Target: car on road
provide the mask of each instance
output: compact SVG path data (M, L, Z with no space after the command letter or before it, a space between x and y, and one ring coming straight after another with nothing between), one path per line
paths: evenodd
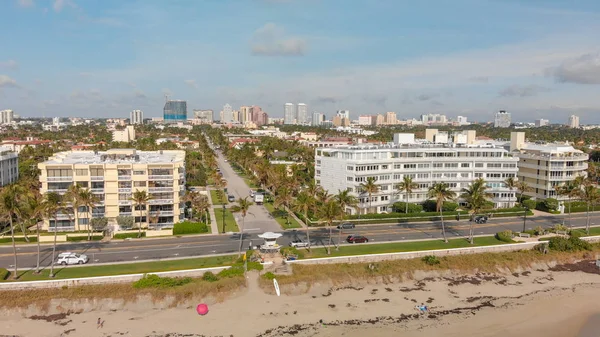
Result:
M75 253L69 252L59 253L56 263L56 264L67 265L79 264L83 264L88 263L89 259L86 255L82 254Z
M347 222L345 223L343 223L337 226L337 229L351 229L355 228L355 224Z
M347 242L350 243L365 243L369 241L365 236L357 235L349 235L346 239Z
M224 162L228 162L228 160L226 159L224 159Z
M483 224L487 222L488 221L488 217L486 216L476 216L474 219L474 221L478 224Z
M288 244L292 247L299 248L307 247L309 246L309 242L305 240L300 239L296 239L292 241Z
M250 197L253 198L255 194L254 190L250 190Z
M229 195L228 197L228 201L230 202L234 202L235 201L235 197L233 195Z

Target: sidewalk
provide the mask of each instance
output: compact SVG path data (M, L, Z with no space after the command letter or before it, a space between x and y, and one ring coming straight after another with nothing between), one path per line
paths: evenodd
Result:
M217 222L216 217L214 211L214 205L212 201L211 195L210 191L212 190L207 187L206 191L207 191L208 200L210 205L210 207L208 208L211 221L211 234L219 234L219 231Z
M295 213L291 211L287 206L285 209L292 218L298 222L301 226L301 228L306 229L307 227L307 226L302 220L297 217Z

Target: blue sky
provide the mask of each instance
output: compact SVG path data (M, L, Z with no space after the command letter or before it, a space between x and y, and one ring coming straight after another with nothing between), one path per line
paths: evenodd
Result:
M5 28L0 36L0 109L11 109L24 116L126 117L131 109L142 109L147 117L162 115L165 94L188 101L188 109L213 109L218 112L226 102L237 108L242 105L259 105L273 117L281 116L285 102L305 102L310 110L322 112L329 116L337 109L349 109L353 116L396 111L399 118L412 118L424 113L444 113L451 117L466 115L472 120L489 121L494 111L504 109L513 112L513 120L528 121L538 118L548 118L553 122L565 122L570 114L580 114L583 123L600 123L600 29L600 1L570 0L429 0L413 1L391 0L142 0L5 0L0 2L0 19Z

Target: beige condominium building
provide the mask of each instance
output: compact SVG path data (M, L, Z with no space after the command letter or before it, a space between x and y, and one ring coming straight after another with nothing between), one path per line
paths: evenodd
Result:
M511 132L510 149L514 156L519 157L518 168L518 179L527 183L533 190L524 194L540 199L551 198L562 200L568 198L565 196L557 195L555 188L580 176L586 177L588 165L589 155L580 150L574 149L573 146L563 143L537 143L525 142L525 132Z
M54 192L64 195L71 184L77 184L84 188L88 188L98 197L99 201L91 212L91 217L107 217L110 223L115 223L116 216L136 216L136 222L141 222L143 227L158 228L168 228L184 219L184 205L182 198L185 192L185 151L140 151L133 149L112 149L107 151L71 151L58 153L38 165L40 171L41 193ZM80 209L78 219L73 219L72 211L57 215L57 220L45 221L44 228L51 231L55 229L62 231L86 229L90 219L84 209ZM146 190L151 197L146 207L139 209L131 202L132 192ZM142 214L140 219L140 209Z

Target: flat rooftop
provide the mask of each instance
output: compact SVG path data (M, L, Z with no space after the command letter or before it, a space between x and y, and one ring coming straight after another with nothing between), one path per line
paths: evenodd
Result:
M352 151L384 150L417 150L432 151L441 149L467 151L474 149L485 149L506 151L504 147L493 144L460 144L438 143L434 143L423 140L415 140L415 143L405 144L396 144L392 143L382 144L364 144L342 145L325 148L320 148L317 150L328 151L337 151L341 150Z
M112 149L107 151L72 151L60 152L49 158L44 164L122 164L140 163L145 164L160 164L176 162L183 162L185 158L185 152L177 150L151 151L141 151L133 149Z

